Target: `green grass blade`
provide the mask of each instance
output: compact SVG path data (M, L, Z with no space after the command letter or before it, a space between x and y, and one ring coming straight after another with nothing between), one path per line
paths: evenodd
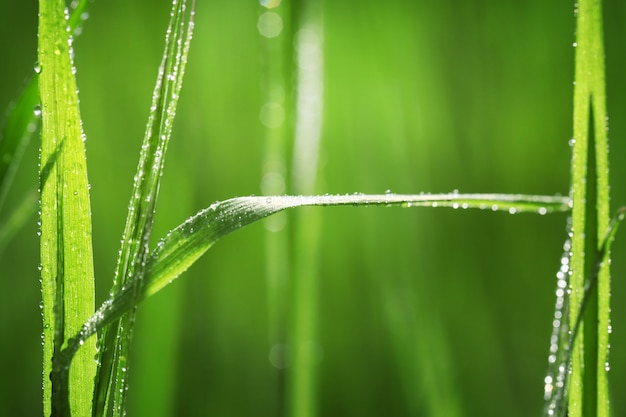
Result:
M119 257L112 290L113 294L126 290L136 293L143 279L145 263L161 177L164 165L164 158L170 138L192 34L195 1L189 13L186 8L186 1L173 1L170 23L167 30L165 50L153 96L153 100L146 132L142 146ZM99 343L99 366L94 395L94 415L108 415L120 416L124 414L127 386L128 355L130 347L134 317L134 311L129 309L120 320L103 331Z
M71 40L68 33L64 1L40 1L38 58L41 66L39 89L42 104L41 183L41 262L44 332L44 413L55 415L89 415L91 408L91 399L93 388L95 343L88 341L69 368L60 354L70 336L76 332L93 312L95 303L90 208L85 154L76 87L71 59Z
M574 143L572 165L572 265L570 311L570 326L574 327L584 295L584 278L593 268L593 259L585 255L597 250L609 223L609 203L607 117L606 109L604 55L601 1L583 0L578 3L574 100ZM608 355L608 345L610 281L609 269L607 265L599 272L597 290L592 294L586 314L585 320L572 353L572 372L569 396L569 415L574 417L587 416L609 417L608 384L606 366Z
M604 238L601 242L600 248L596 253L592 270L585 282L583 298L574 321L574 327L568 332L567 318L560 315L554 319L559 321L560 325L555 327L555 334L561 339L553 348L551 340L551 355L554 355L554 359L550 359L551 369L545 381L546 404L544 411L544 417L563 417L567 409L567 393L569 382L569 369L572 352L588 306L598 282L601 272L610 260L610 249L616 235L619 226L626 215L626 207L622 207L612 219ZM557 312L560 308L561 302L557 302ZM559 285L560 290L564 290L563 286ZM558 353L560 358L556 359Z
M34 66L34 75L29 77L24 88L15 103L10 105L0 131L0 213L2 213L3 204L15 173L21 161L22 156L38 126L39 118L41 114L37 73L41 71L41 66L37 62ZM30 217L35 212L36 202L31 197L26 197L23 204L10 215L10 219L0 226L0 253L2 252L2 248ZM76 35L78 25L84 20L89 0L81 0L77 6L72 12L69 21L70 30Z
M291 114L294 106L293 81L293 32L292 27L293 5L290 1L280 3L267 3L259 9L259 22L263 22L269 17L278 17L282 23L282 29L277 36L268 36L263 26L259 27L259 37L263 53L262 80L263 105L260 112L260 119L263 126L263 157L261 191L261 195L282 195L287 193L288 185L289 160L288 156L294 132ZM288 292L291 281L291 257L290 228L285 216L274 216L265 221L265 275L267 284L268 348L270 352L277 346L283 346L289 343L286 339L290 315L287 309L291 299ZM277 414L282 416L285 401L286 369L280 362L273 362L275 366L275 377L273 381L275 396L275 409L281 411ZM285 357L278 357L279 361L284 361Z
M0 228L0 256L2 255L8 243L36 212L37 202L38 204L37 193L34 191L27 195L13 212L9 218L4 222Z
M320 357L318 346L315 341L319 340L317 320L320 314L319 301L319 272L318 261L321 244L323 221L320 211L303 209L298 212L294 219L292 284L290 326L291 365L288 369L287 386L288 390L287 415L291 417L315 417L318 413L318 378ZM318 160L322 126L323 100L323 42L322 11L319 3L311 1L295 3L294 15L299 17L298 31L294 39L297 74L295 141L293 153L292 176L293 190L295 194L314 194L319 174Z
M33 134L36 131L37 121L40 110L36 107L39 103L39 94L37 82L37 77L32 77L22 92L15 104L9 108L0 136L0 212L2 211L2 207L12 179L21 159L21 157Z
M41 113L39 95L38 78L37 74L41 71L41 66L38 62L34 64L34 75L29 77L24 88L16 102L9 107L0 132L0 210L14 172L19 164L23 152L36 129L38 121L38 117ZM79 25L85 20L89 0L80 0L71 13L68 23L71 32L77 35Z
M392 194L372 195L357 194L349 195L250 197L240 197L216 203L206 209L202 210L168 233L166 237L159 242L146 261L145 276L141 279L135 279L134 285L128 285L105 302L76 335L68 349L67 361L84 341L97 331L118 319L127 311L131 310L141 301L159 291L170 283L187 269L221 238L249 224L286 209L307 206L385 206L473 208L521 213L549 213L570 211L569 199L565 197L491 194L453 194L411 195Z

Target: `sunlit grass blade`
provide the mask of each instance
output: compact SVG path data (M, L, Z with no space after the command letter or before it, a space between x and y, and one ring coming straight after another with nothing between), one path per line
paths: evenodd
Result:
M584 279L593 268L593 259L584 255L595 253L609 224L609 185L607 120L602 15L601 2L590 0L578 1L577 17L574 100L574 142L572 162L572 241L570 315L570 327L575 327L580 306L585 295ZM569 416L574 417L610 417L606 364L608 359L610 314L610 279L609 268L605 267L599 272L597 291L592 293L585 319L572 353L572 371L569 395Z
M60 356L70 336L76 333L86 318L92 314L95 301L90 209L85 153L74 73L71 60L72 52L63 0L40 1L38 61L40 65L39 87L42 116L41 170L40 174L41 204L41 264L44 334L44 414L61 416L90 414L93 383L96 366L94 361L95 343L87 342L70 367Z
M136 295L143 280L150 236L167 146L170 139L193 29L194 1L191 8L187 11L186 1L173 1L170 21L166 34L166 45L154 92L152 105L136 174L113 285L112 294L128 291ZM124 415L127 386L128 355L134 321L134 310L128 309L119 321L103 331L99 341L99 366L94 395L94 416L107 415L119 416Z
M22 154L37 126L38 119L41 114L37 74L41 71L42 66L36 61L33 69L33 73L28 79L25 86L16 102L9 107L0 132L0 210L4 200L12 175L19 164ZM68 23L69 30L75 35L79 26L86 17L89 0L80 0L71 13Z
M41 113L38 82L38 74L41 70L41 66L38 62L34 64L33 73L28 79L24 88L15 103L10 105L0 131L0 213L2 213L3 204L12 181L13 176L21 161L24 152L37 128ZM0 253L2 247L19 229L35 212L36 201L29 197L25 197L22 205L11 214L11 218L5 223L0 224ZM76 35L78 25L84 20L89 0L81 0L72 11L69 21L70 31ZM15 219L20 219L16 223Z
M261 219L286 209L307 206L378 206L474 208L503 211L511 213L514 207L516 213L549 213L569 211L569 198L559 196L540 196L493 194L452 194L412 195L389 194L375 195L354 194L350 195L299 196L280 196L268 197L256 196L235 198L216 203L198 213L170 232L157 245L146 260L145 275L141 278L135 278L121 290L111 296L85 324L68 347L67 361L79 347L82 342L135 307L140 302L164 288L193 264L217 241L230 233Z
M607 267L610 260L610 249L616 235L619 226L626 215L626 208L622 207L612 219L605 236L601 243L600 248L596 253L592 271L585 281L583 298L574 321L574 325L570 333L568 329L567 317L563 316L558 318L560 325L555 330L566 336L561 339L556 347L551 349L551 355L555 355L554 360L550 358L551 370L545 380L546 405L544 411L544 417L564 417L568 404L567 392L569 383L569 376L570 362L574 346L590 300L597 285L601 270ZM557 352L561 359L556 359ZM562 286L558 286L563 290Z

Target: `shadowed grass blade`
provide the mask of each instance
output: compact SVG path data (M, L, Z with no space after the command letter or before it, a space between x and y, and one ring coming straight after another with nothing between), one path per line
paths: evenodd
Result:
M8 243L28 221L35 213L38 201L37 194L34 190L27 195L13 212L6 222L4 222L0 228L0 255L1 257Z
M40 109L36 107L39 103L39 94L37 82L37 77L32 77L22 92L19 98L13 106L8 111L0 136L0 213L2 210L3 203L9 188L13 176L18 166L24 151L33 134L36 130L38 115L40 115Z
M141 301L157 292L170 283L187 269L221 238L249 224L286 209L307 206L375 206L475 208L519 213L526 212L543 214L569 211L569 199L564 197L488 194L453 194L413 195L386 194L378 195L334 195L314 196L240 197L216 203L198 213L173 230L159 242L146 261L145 274L142 279L137 279L107 300L89 320L68 346L68 361L81 343L94 333L116 320L127 311L131 310Z
M73 66L71 59L72 54L64 0L40 1L38 58L40 64L39 89L42 106L42 132L40 186L41 190L41 263L44 333L44 413L61 416L73 414L82 416L91 414L91 401L95 371L95 343L87 342L70 367L62 358L61 352L69 338L93 312L95 303L90 208L85 153Z
M173 1L170 21L166 34L165 51L160 67L154 92L152 105L136 174L113 285L112 294L128 291L132 294L137 294L143 280L150 236L161 177L164 165L164 157L170 139L192 33L195 2L192 3L191 11L187 11L186 1ZM119 416L124 414L127 386L128 355L131 341L135 314L134 309L128 309L119 320L104 330L99 340L99 365L94 394L94 416L108 415Z

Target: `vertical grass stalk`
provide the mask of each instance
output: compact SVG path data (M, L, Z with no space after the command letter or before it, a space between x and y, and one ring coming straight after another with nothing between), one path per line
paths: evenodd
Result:
M112 294L129 290L133 299L139 299L139 288L144 278L146 261L149 250L149 243L167 148L170 139L192 34L195 9L195 1L187 11L187 2L174 0L172 4L171 17L166 34L165 49L153 95L153 100L133 187L113 285ZM119 416L124 415L126 402L128 359L135 316L135 307L103 331L99 339L99 366L94 393L94 416L108 415Z
M73 66L67 14L64 0L40 1L38 58L40 67L39 88L42 112L42 130L40 179L41 229L41 270L43 307L44 371L44 414L86 416L91 414L91 401L95 371L95 340L86 341L70 366L60 362L61 353L70 337L77 333L94 310L94 279L89 196L85 154Z
M292 362L289 384L289 416L294 417L312 417L317 415L317 372L321 353L317 328L318 306L318 278L317 268L322 224L320 211L304 209L297 214L295 225L293 280L293 308L291 332ZM323 45L321 7L318 2L302 1L297 16L300 23L295 38L295 61L297 68L297 91L295 135L292 177L294 195L305 195L314 193L318 176L318 157L322 123L323 83Z
M261 2L258 27L262 42L263 51L262 60L263 64L262 89L263 102L260 113L260 120L265 129L261 189L262 195L284 195L287 190L287 178L289 142L293 135L293 123L290 111L292 107L292 92L291 61L292 57L291 10L289 2ZM287 366L286 331L289 277L291 267L286 213L265 219L265 272L267 279L268 337L270 361L276 370L275 388L276 416L284 414L285 368Z
M574 327L584 295L585 278L593 269L594 255L599 248L609 223L608 144L602 16L601 2L597 0L582 0L578 2L575 50L574 124L572 170L572 239L570 315L570 328ZM591 296L585 316L572 352L571 379L569 390L569 417L591 416L606 417L610 415L607 374L610 317L610 278L608 264L599 270L597 290Z

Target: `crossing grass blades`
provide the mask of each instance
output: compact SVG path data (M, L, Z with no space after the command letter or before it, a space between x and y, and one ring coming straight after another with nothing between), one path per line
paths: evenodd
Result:
M484 194L401 194L239 197L216 203L196 214L164 236L153 249L149 245L160 182L194 27L195 1L174 0L166 34L165 49L159 70L131 197L110 298L95 310L91 220L84 141L72 60L72 41L88 3L80 0L69 15L62 0L40 1L38 61L33 79L7 118L0 144L0 204L39 115L41 123L40 230L44 352L44 413L53 416L123 416L126 408L128 362L137 305L172 282L223 236L282 210L306 206L360 206L447 207L541 214L571 211L571 231L566 250L566 285L570 297L556 302L559 325L554 328L545 393L544 416L610 416L606 372L596 367L607 362L610 288L608 265L611 243L625 214L624 208L610 221L604 69L600 2L579 0L577 15L576 82L574 90L574 137L571 192L569 197L529 195Z

